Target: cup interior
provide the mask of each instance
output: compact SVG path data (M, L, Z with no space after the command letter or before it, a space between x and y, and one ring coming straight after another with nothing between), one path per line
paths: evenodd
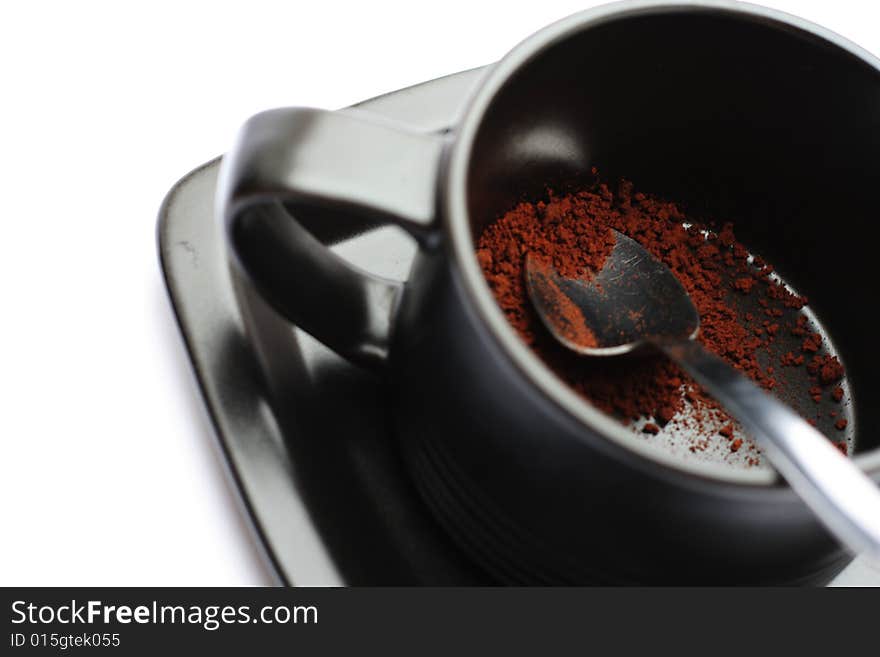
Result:
M880 447L880 433L869 430L871 409L880 406L880 357L872 318L877 259L872 229L880 214L880 74L873 59L833 38L766 15L741 10L658 8L609 15L559 39L526 61L494 94L474 135L466 180L466 205L473 237L521 200L543 198L547 186L563 190L597 167L605 180L631 179L639 190L682 203L692 214L735 222L737 238L774 265L783 278L810 299L810 305L832 337L846 366L856 409L857 453Z

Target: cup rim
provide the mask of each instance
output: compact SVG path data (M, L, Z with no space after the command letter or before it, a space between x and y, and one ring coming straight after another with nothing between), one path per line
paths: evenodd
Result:
M452 256L460 273L463 286L473 306L501 350L530 383L567 415L612 442L646 466L663 465L679 474L699 479L751 487L786 484L772 468L739 469L713 462L687 461L652 443L635 440L632 431L585 400L553 373L514 331L495 300L478 264L469 224L466 200L467 175L474 141L487 110L499 91L516 71L552 46L587 29L622 19L642 15L695 12L732 14L796 29L846 51L880 72L880 59L838 34L794 15L753 4L718 0L703 0L670 2L666 0L623 0L576 13L547 26L523 40L489 70L473 94L463 114L449 152L443 197L445 229L450 238ZM854 463L868 474L880 471L880 448L852 456Z

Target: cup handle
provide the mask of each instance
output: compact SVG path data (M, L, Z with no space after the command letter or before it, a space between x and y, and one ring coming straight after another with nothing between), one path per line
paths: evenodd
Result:
M403 284L364 272L330 251L295 220L286 210L285 203L334 209L362 218L365 228L378 222L398 224L424 245L434 232L436 212L436 186L445 140L439 134L413 133L368 117L356 110L330 111L300 108L285 108L260 113L244 123L232 151L223 157L217 198L219 218L224 221L234 258L259 291L282 315L347 359L370 368L381 368L388 356L390 331Z

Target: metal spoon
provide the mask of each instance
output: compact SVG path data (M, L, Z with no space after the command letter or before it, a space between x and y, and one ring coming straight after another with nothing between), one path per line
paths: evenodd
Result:
M637 242L615 231L616 241L601 270L588 280L567 279L530 253L526 258L526 280L529 296L542 321L559 342L579 354L602 357L623 354L643 346L654 346L680 365L759 441L774 466L832 533L848 548L880 560L880 489L818 431L791 409L697 343L699 316L685 289L672 272Z

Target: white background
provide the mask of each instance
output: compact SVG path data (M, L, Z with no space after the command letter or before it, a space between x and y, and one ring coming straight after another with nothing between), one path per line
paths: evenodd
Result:
M240 122L259 110L284 104L337 108L394 89L498 59L519 40L545 24L597 3L560 0L533 2L305 2L152 2L143 4L81 1L66 3L3 3L0 9L0 265L0 442L0 585L222 585L270 583L228 489L161 282L154 235L157 210L167 189L189 170L226 150ZM880 54L880 13L871 1L766 2L820 23Z

